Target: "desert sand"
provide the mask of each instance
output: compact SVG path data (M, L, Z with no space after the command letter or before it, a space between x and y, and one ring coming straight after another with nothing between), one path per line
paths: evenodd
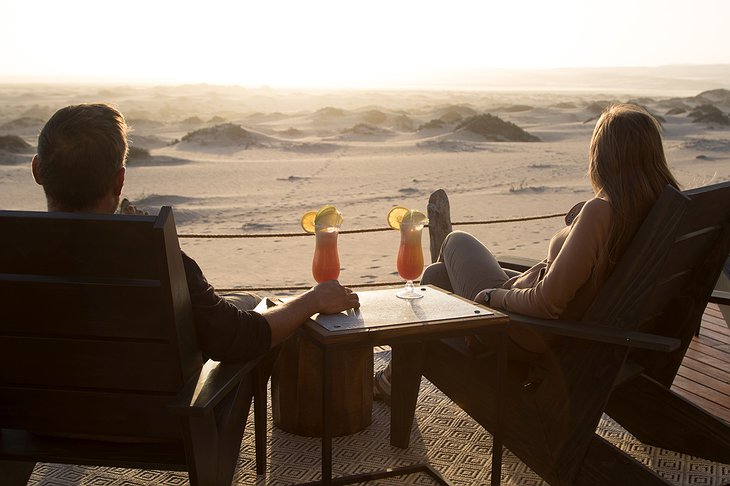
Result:
M592 195L586 174L587 148L597 115L606 103L633 101L645 106L662 120L666 152L671 168L685 189L730 179L730 91L719 89L680 93L557 91L503 91L457 90L304 92L202 85L188 86L0 85L0 185L0 209L45 210L43 190L33 182L29 168L40 127L56 109L71 103L106 102L118 106L132 127L132 152L123 196L152 214L163 205L173 206L179 234L239 234L302 233L295 237L228 239L181 239L181 247L199 262L210 282L217 288L312 286L310 267L315 238L304 235L298 222L303 213L333 203L344 215L342 230L385 228L387 211L396 205L425 211L429 195L439 188L448 192L454 222L484 221L561 213ZM400 281L395 268L399 234L392 231L340 235L341 283L353 285ZM561 217L536 221L454 227L474 233L498 255L512 254L541 259L552 234L564 224ZM423 247L428 256L428 233L424 232ZM286 295L287 291L276 290L262 293Z

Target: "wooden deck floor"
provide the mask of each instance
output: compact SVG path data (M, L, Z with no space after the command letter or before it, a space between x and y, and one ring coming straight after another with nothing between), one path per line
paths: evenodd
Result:
M704 314L700 335L694 338L686 354L685 358L671 388L689 400L699 405L709 412L730 423L730 331L717 305L709 304Z

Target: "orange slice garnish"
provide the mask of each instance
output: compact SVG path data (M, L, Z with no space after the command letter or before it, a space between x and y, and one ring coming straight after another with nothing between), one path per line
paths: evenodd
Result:
M398 230L400 228L401 223L403 216L409 212L408 209L401 206L397 206L392 208L389 212L387 216L387 222L390 228Z
M301 226L304 231L311 234L315 233L315 225L314 221L317 213L314 211L309 211L303 215L300 221Z

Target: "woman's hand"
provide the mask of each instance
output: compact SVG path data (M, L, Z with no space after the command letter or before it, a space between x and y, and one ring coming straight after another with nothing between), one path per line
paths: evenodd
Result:
M477 304L489 305L489 303L487 300L487 293L491 293L494 289L484 289L477 294L474 299L474 302L479 303Z

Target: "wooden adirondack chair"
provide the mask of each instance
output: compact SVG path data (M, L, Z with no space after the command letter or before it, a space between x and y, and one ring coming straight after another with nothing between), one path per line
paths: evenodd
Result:
M655 205L612 274L581 321L545 320L510 314L513 323L562 337L561 343L531 369L511 361L502 382L502 394L496 398L493 384L496 366L489 361L476 359L467 352L462 340L428 343L422 365L423 375L489 431L501 426L505 446L552 485L613 484L651 485L668 484L660 476L594 433L604 409L642 440L669 448L729 463L730 435L728 425L676 396L668 389L711 293L730 246L730 182L681 193L668 186ZM497 416L495 398L502 400L501 417ZM543 371L536 380L535 367Z
M191 305L171 208L163 206L158 217L0 211L0 469L3 484L26 484L36 461L189 471L191 485L229 485L232 479L253 394L266 391L258 380L256 362L232 363L204 362L197 346ZM265 432L256 427L258 439Z

